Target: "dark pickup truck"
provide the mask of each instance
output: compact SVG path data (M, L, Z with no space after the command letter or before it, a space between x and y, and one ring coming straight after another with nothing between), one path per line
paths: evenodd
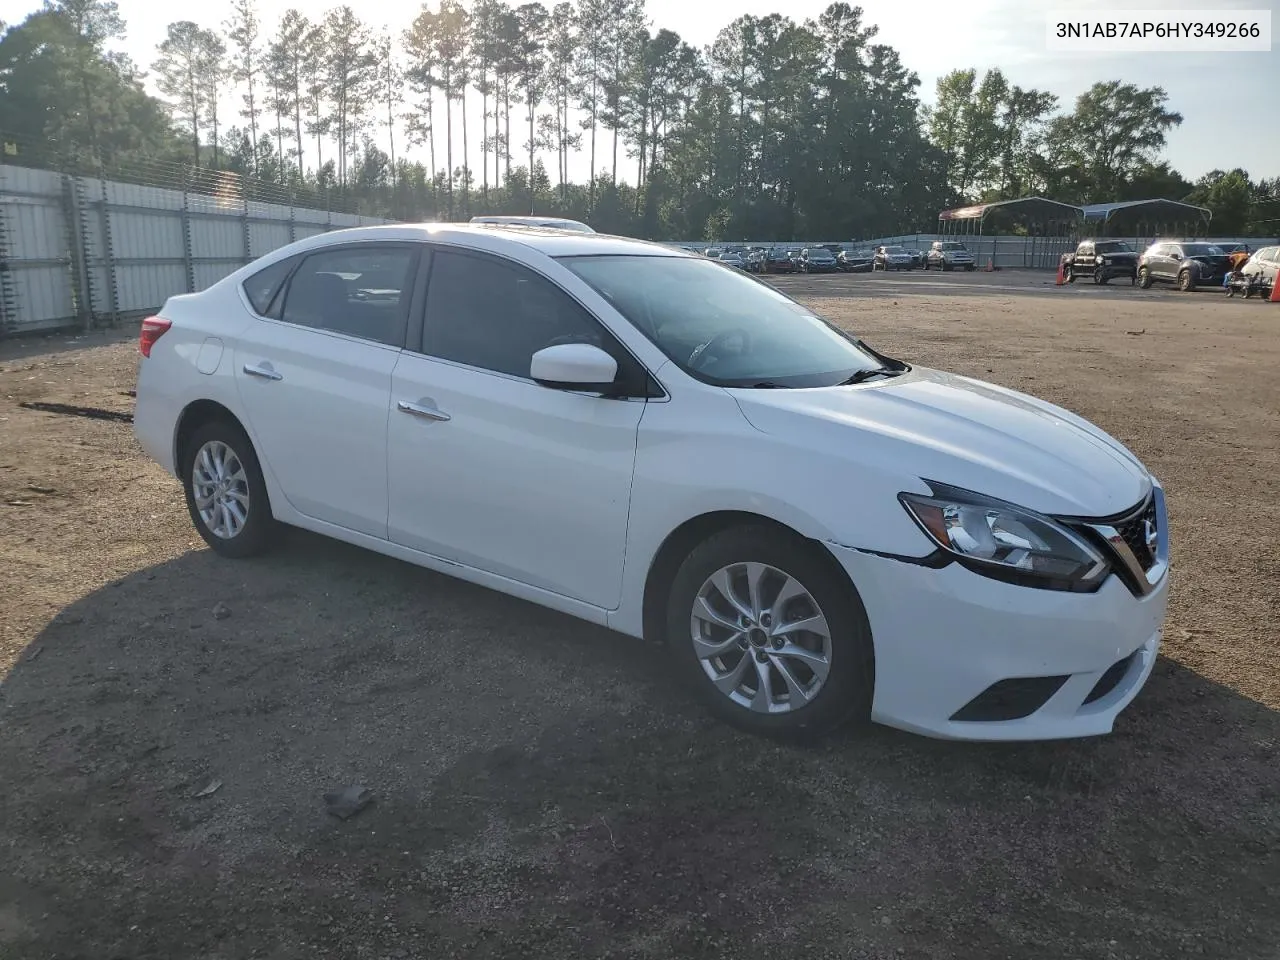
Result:
M1090 277L1095 284L1105 284L1114 278L1127 277L1131 284L1136 283L1138 254L1127 242L1116 240L1087 240L1079 243L1074 253L1063 254L1064 271L1066 282L1074 282L1077 277Z

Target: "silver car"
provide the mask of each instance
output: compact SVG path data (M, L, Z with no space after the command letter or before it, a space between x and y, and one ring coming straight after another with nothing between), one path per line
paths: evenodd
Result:
M936 268L945 271L956 269L963 269L967 271L972 271L977 267L973 256L962 243L954 241L935 241L925 256L924 269Z

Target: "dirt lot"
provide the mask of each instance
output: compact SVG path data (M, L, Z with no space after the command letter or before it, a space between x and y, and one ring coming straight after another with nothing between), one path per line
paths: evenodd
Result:
M137 355L127 335L0 344L0 959L141 958L733 957L884 958L1276 958L1280 936L1280 422L1280 307L1202 294L1053 286L1038 274L783 278L778 283L892 354L1021 388L1070 407L1129 443L1165 481L1171 503L1176 583L1162 662L1111 738L1045 745L941 744L881 729L850 731L806 750L748 738L709 722L672 681L663 657L645 645L456 581L296 531L270 558L240 564L215 559L189 527L177 483L141 457L127 424L34 412L17 404L38 399L128 411ZM369 786L376 802L345 823L325 814L324 793L352 782Z

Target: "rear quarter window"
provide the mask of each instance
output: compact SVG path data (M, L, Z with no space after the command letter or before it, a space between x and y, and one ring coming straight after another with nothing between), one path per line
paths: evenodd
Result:
M271 264L251 276L243 282L242 287L255 312L262 316L278 317L281 298L279 294L285 282L300 258L294 257Z

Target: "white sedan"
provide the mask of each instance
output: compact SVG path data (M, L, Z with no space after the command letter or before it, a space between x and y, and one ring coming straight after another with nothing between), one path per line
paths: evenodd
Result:
M888 358L752 276L667 247L600 235L497 226L405 225L336 231L280 248L200 293L173 297L141 329L135 430L146 452L182 481L193 523L213 550L232 558L263 552L279 524L295 525L453 575L639 637L661 641L718 716L758 733L817 733L855 717L947 739L1018 740L1105 734L1147 680L1157 655L1168 590L1168 528L1162 487L1122 444L1066 410L1007 389Z

